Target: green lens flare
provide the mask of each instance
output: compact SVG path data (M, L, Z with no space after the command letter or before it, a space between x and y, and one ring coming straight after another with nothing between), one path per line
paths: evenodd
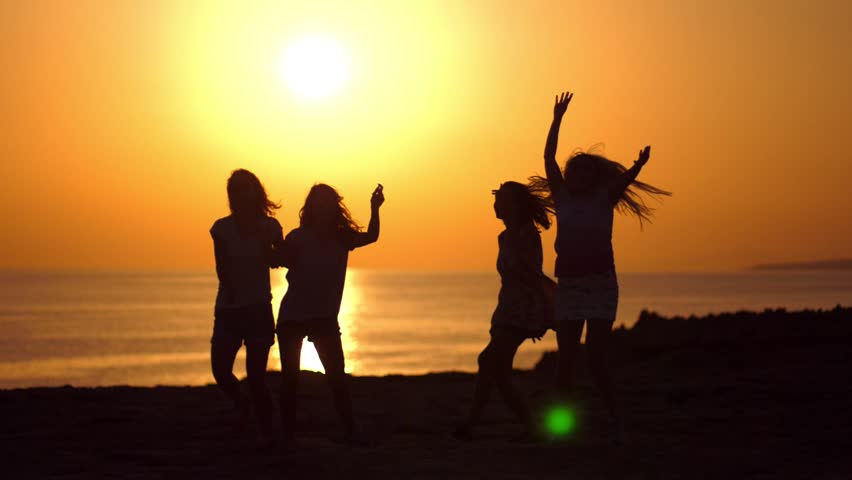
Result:
M574 429L576 425L576 418L574 413L570 408L562 406L552 407L545 415L545 425L547 430L551 435L558 436L564 436L570 434Z

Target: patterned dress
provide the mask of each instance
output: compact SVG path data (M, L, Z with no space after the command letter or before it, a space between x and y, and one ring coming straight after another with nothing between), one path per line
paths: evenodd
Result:
M505 230L498 236L499 252L497 262L497 269L501 277L501 287L498 299L498 304L492 316L492 334L498 329L507 329L530 338L539 338L552 326L553 308L544 287L547 278L542 271L542 251L540 234L534 225L530 223L515 230Z

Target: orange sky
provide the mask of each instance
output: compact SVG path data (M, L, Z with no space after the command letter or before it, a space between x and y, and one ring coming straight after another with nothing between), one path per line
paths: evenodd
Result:
M852 55L852 5L848 2L669 1L431 2L284 2L58 1L0 2L0 141L4 186L0 192L0 268L187 269L212 268L212 246L207 230L215 219L228 213L224 184L231 169L244 166L258 174L273 197L285 203L278 216L286 231L295 226L303 197L315 180L337 185L358 220L367 222L369 193L378 181L386 186L381 242L352 256L352 266L397 269L492 270L500 225L493 215L490 190L503 181L542 172L542 151L554 93L562 88L576 91L561 137L560 159L579 147L605 142L608 156L628 164L645 143L653 146L652 159L640 178L675 192L660 208L656 222L641 232L635 219L618 217L614 233L617 264L622 271L731 270L762 262L852 257L852 210L846 185L852 178ZM280 76L280 59L289 41L313 32L334 37L350 54L353 74L338 96L310 105L293 96ZM547 271L552 271L552 231L545 235Z

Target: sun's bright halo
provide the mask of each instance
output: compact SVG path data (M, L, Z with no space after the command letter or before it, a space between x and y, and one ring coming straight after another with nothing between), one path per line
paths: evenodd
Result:
M340 44L330 37L319 35L308 35L300 38L292 42L287 48L282 59L281 72L293 94L302 99L309 100L317 100L327 98L338 92L349 78L351 64L348 54Z

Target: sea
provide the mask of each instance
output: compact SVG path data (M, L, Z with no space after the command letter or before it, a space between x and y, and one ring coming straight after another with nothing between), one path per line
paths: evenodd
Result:
M217 280L214 272L92 272L0 271L0 389L46 386L107 386L204 385L214 382L208 362ZM340 316L347 372L357 375L419 374L444 371L475 372L478 352L488 343L491 312L495 308L500 279L495 272L395 272L352 269L348 272ZM712 273L619 273L620 301L616 326L632 327L643 308L666 315L697 315L744 310L823 308L852 305L852 271L781 271ZM531 369L545 351L556 349L554 332L549 332L540 342L524 342L515 360L515 368ZM323 371L312 344L306 341L302 354L302 369ZM274 312L287 287L282 270L272 271ZM270 351L268 369L281 369L277 343ZM244 376L244 349L237 358L235 374Z

